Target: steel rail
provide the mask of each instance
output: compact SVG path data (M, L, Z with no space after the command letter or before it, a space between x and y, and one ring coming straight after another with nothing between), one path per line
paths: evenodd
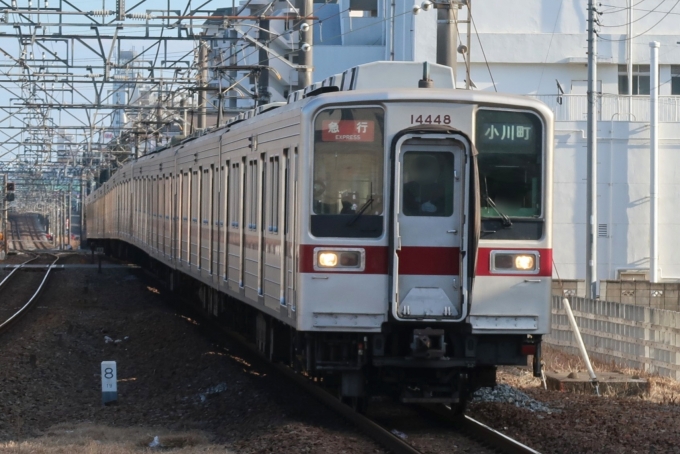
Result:
M24 262L16 266L0 283L0 289L3 287L18 270L26 266L31 262L37 259L38 258L37 256Z
M172 293L172 297L184 302L186 308L199 313L204 323L217 332L236 342L259 360L265 367L269 367L297 385L335 412L339 414L353 424L368 436L393 454L423 454L396 435L377 424L365 416L353 410L338 399L308 379L282 364L272 362L252 344L241 335L215 323L205 316L206 314L192 306L182 297Z
M1 334L24 315L37 299L49 277L54 266L60 258L59 256L52 254L48 254L54 256L55 260L49 265L43 278L37 289L26 303L10 317L0 324L0 334Z
M452 412L450 408L444 405L422 405L421 407L452 424L455 429L461 432L481 441L506 454L540 454L539 452L488 426L466 415L457 415Z
M264 366L272 369L297 385L354 425L368 436L393 454L423 454L399 437L362 414L355 411L328 392L304 376L284 364L271 362L266 355L239 333L230 330L210 319L210 314L190 303L188 299L173 292L169 292L172 299L180 303L180 307L191 312L191 316L195 318L199 317L202 323L214 332L235 342L256 358ZM540 454L540 453L505 435L467 416L455 416L451 410L444 406L422 405L421 407L445 418L456 425L452 428L465 436L495 449L504 454ZM162 284L166 283L147 269L143 269L146 275Z
M308 379L296 373L291 369L281 364L270 363L276 370L290 380L294 382L334 411L342 416L357 427L369 437L374 440L394 454L421 454L421 451L419 451L396 435L374 422L362 414L355 411L343 403L337 398L313 383Z

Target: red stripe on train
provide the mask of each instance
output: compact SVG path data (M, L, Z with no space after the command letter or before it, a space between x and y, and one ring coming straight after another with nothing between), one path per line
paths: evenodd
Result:
M531 276L552 277L552 249L538 248L479 248L476 275L481 276ZM460 263L459 248L403 246L399 253L399 273L405 275L460 275ZM528 251L536 251L540 253L539 262L540 268L538 274L491 274L490 261L491 252L499 250ZM365 249L366 265L364 274L389 274L389 248L385 246L350 246ZM300 245L300 273L314 273L314 248L326 248L330 249L348 246L330 245Z
M362 272L332 271L323 271L324 273L331 272L346 274L388 274L388 247L384 246L348 246L360 248L365 250L365 270ZM314 273L314 248L324 248L333 249L347 247L343 245L300 245L300 260L299 271L302 273Z
M404 246L398 251L399 261L399 274L408 275L458 275L460 272L460 252L459 248L449 247L425 247Z

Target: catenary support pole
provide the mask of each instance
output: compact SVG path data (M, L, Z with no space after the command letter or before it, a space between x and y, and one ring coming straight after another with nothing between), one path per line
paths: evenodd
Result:
M655 41L649 43L650 49L650 282L654 283L658 283L660 278L659 273L658 212L659 180L658 182L659 166L658 131L658 114L659 68L658 58L660 43Z
M634 40L633 31L633 0L628 0L628 28L627 33L628 33L626 45L627 45L627 91L628 97L629 119L632 120L633 84L633 44Z
M313 16L313 0L298 0L299 9L299 13L301 17L300 32L300 42L299 63L302 67L298 69L298 88L300 89L312 84L313 68L313 21L308 18Z
M595 25L595 16L596 12L593 0L588 0L588 84L587 99L588 103L587 122L587 180L586 253L586 298L598 298L597 253L597 103L598 99L597 86L597 61Z
M206 41L199 41L199 57L200 61L198 66L201 68L200 75L200 89L198 93L198 114L197 129L205 129L207 126L207 111L206 113L207 105L207 97L208 67L208 49Z
M7 229L7 206L8 204L6 200L6 190L8 179L8 175L4 174L2 177L2 187L0 190L0 194L2 197L0 205L2 209L0 213L0 219L2 223L2 231L3 237L2 250L2 254L3 258L7 258L8 250L9 235Z
M451 67L456 78L457 78L457 27L458 5L456 0L450 0L449 2L437 4L437 50L437 63Z

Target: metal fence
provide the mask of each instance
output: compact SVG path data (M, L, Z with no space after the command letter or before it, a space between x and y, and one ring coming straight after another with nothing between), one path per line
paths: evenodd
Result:
M591 357L604 362L613 362L621 366L634 368L680 380L680 312L648 307L576 297L571 297L570 302L586 348ZM566 315L560 296L552 296L552 333L544 339L547 343L578 354L577 346Z
M637 96L609 95L603 94L598 97L598 109L597 116L599 121L627 121L650 122L650 96ZM587 95L531 95L549 106L554 113L556 121L585 121L587 110ZM680 122L680 96L659 96L659 122Z

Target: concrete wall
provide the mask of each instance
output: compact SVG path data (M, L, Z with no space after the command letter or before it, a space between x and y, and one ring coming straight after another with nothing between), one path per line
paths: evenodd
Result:
M598 237L598 272L601 279L618 279L618 270L649 269L649 257L650 207L649 203L650 173L649 129L647 123L623 122L599 122L598 127L598 224L602 224L607 230L606 236ZM554 259L559 273L563 279L585 279L586 201L586 155L585 122L558 122L555 133L554 212ZM663 123L661 127L660 162L659 234L661 275L665 280L680 280L680 255L678 249L677 233L680 229L680 169L680 130L672 123Z
M680 312L603 301L572 297L569 301L586 348L590 356L604 362L612 362L620 365L670 377L676 380L680 379ZM552 298L552 333L544 338L547 343L569 351L578 355L577 345L562 303L562 298L558 296Z

